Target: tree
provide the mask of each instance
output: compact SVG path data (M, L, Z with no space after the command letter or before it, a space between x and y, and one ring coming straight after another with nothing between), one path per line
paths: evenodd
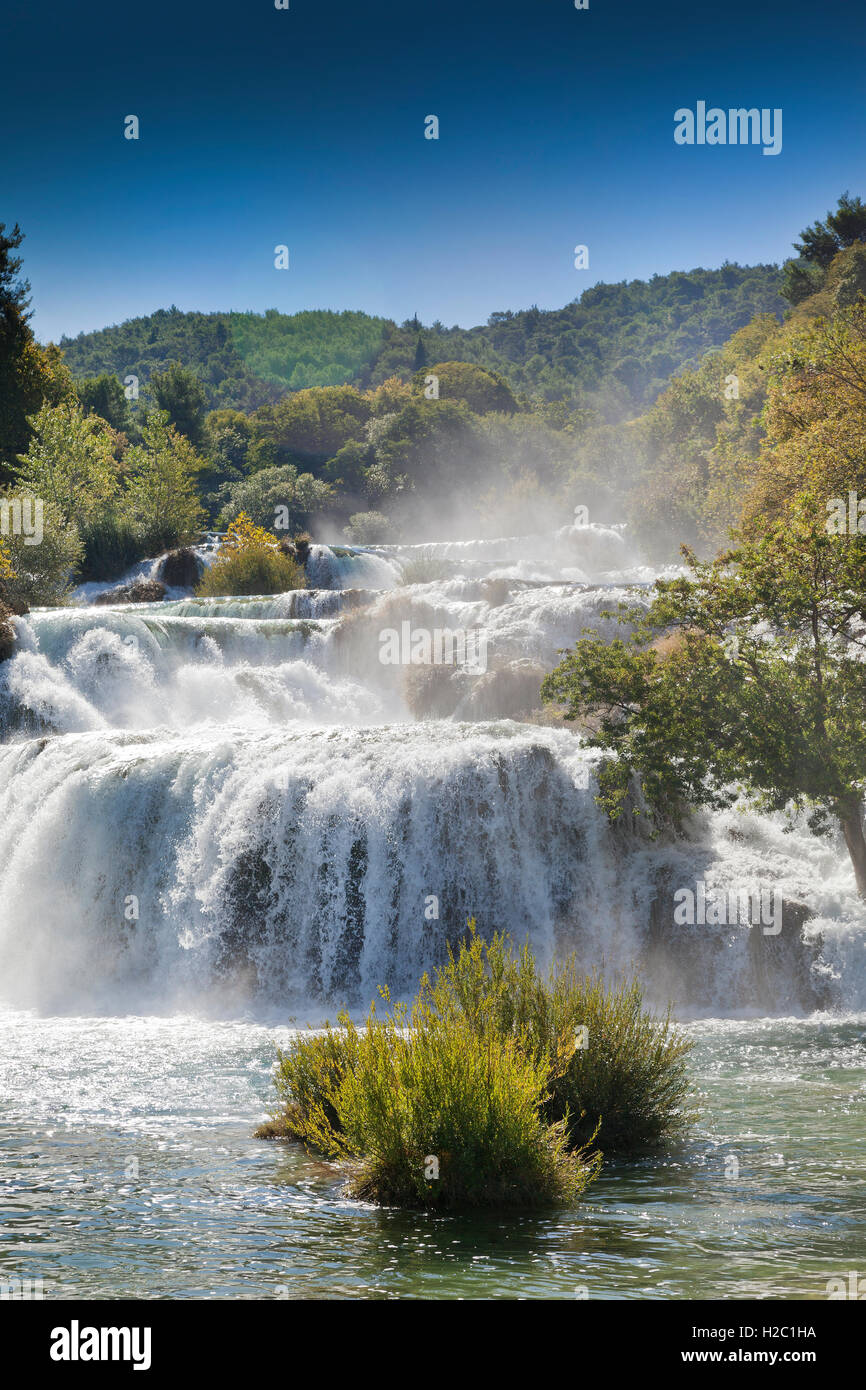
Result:
M29 281L19 278L22 261L12 253L20 247L24 236L17 224L6 235L6 224L0 222L0 482L14 477L18 456L27 449L31 435L30 416L37 412L44 401L54 404L71 393L71 379L55 347L42 348L36 343L29 325Z
M72 577L83 559L83 547L76 528L53 502L38 498L18 487L0 494L0 503L27 505L30 517L40 516L40 539L38 544L32 544L32 538L15 529L0 542L0 562L5 554L5 565L0 563L0 601L20 612L30 605L57 606L65 601ZM33 510L41 501L41 513Z
M296 530L308 525L315 514L325 509L333 501L334 491L329 484L316 479L309 473L300 474L293 464L278 468L264 469L232 485L225 490L227 497L222 513L223 522L232 523L241 515L247 515L255 525L292 533Z
M802 232L800 242L793 244L802 259L826 269L839 251L859 240L866 240L866 206L859 197L851 198L847 191L839 198L836 211L828 213L825 222L817 221Z
M807 810L809 827L822 834L835 823L842 829L860 895L866 897L866 859L862 807L866 778L866 637L866 536L828 534L823 499L804 491L784 518L710 563L683 549L693 576L658 582L649 609L623 605L618 616L634 625L630 638L606 643L594 636L581 639L542 684L543 698L567 704L566 718L589 720L590 744L615 754L601 766L599 802L614 820L623 811L632 777L638 773L646 802L653 813L669 812L678 821L685 806L727 807L744 791L764 810Z
M391 538L392 530L392 524L384 514L376 511L354 513L350 518L348 526L344 530L344 534L351 543L362 545L369 545L383 543Z
M86 415L95 415L111 424L114 429L127 433L131 427L129 407L122 384L117 377L109 373L104 373L98 376L80 379L75 383L75 391Z
M433 375L439 380L439 398L462 401L475 413L501 412L512 413L518 410L518 406L510 387L501 374L469 363L453 361L438 363L428 369L425 375ZM419 388L424 386L424 379L420 376L415 379Z
M839 252L866 240L866 204L858 197L852 198L847 191L839 198L836 210L828 213L825 221L818 220L800 234L800 241L793 243L800 259L785 261L780 292L791 303L796 305L821 290L828 271Z
M417 372L421 370L427 366L428 358L426 348L422 337L419 333L417 341L414 358L413 370Z
M61 515L81 531L116 500L119 492L118 468L114 455L116 438L105 421L96 416L85 416L80 405L75 402L51 406L46 404L30 419L33 435L27 452L21 456L17 486L56 506Z
M303 587L305 581L303 569L294 556L279 544L275 534L255 525L249 516L241 512L232 522L215 560L204 572L196 594L207 597L230 594L262 594L279 593Z
M35 401L24 402L19 398L26 393L23 380L26 351L32 343L32 334L29 325L29 281L18 278L22 263L21 258L11 254L21 246L23 235L17 223L6 236L6 224L0 222L0 400L2 404L0 450L7 459L13 460L18 449L26 447L27 430L25 408L35 408Z
M765 518L783 515L790 498L805 487L811 489L826 502L831 498L846 495L850 488L866 493L866 301L838 311L833 319L811 322L784 341L771 366L762 420L764 433L758 458L749 460L750 488L744 502L744 521L760 528Z
M133 517L150 546L162 549L190 541L203 526L204 517L196 489L196 477L203 463L187 438L177 432L164 410L150 414L142 430L143 442L130 450L126 457L129 476L127 495Z
M150 388L160 410L167 413L169 421L181 435L185 436L195 446L202 441L206 403L206 395L203 387L197 376L177 362L172 362L164 372L154 372L150 379Z
M350 440L361 441L371 412L371 401L353 386L335 386L300 390L285 397L272 407L265 407L256 414L253 423L258 432L275 442L284 462L306 459L326 461Z

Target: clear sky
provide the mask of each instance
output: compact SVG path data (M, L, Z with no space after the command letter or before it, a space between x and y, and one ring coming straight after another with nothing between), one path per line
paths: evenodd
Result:
M592 284L723 263L783 260L797 231L833 206L843 189L866 196L866 24L854 0L728 0L718 6L692 0L590 0L589 11L576 11L572 0L290 0L290 10L277 10L270 0L149 0L145 6L106 0L44 6L29 0L2 0L0 221L21 223L37 335L44 340L103 326L174 303L184 310L341 308L469 326L498 309L561 306ZM783 149L775 158L752 146L676 146L673 111L701 100L720 107L783 108ZM141 139L123 139L123 120L130 113L140 117ZM589 246L590 270L574 270L573 246ZM291 269L274 269L274 246L289 245ZM424 140L424 117L439 116L440 140Z

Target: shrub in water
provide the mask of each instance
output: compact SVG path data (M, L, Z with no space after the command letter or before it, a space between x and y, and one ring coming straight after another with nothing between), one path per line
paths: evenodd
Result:
M573 955L542 977L528 945L516 952L507 938L496 933L488 944L477 935L472 921L467 939L431 981L421 982L430 1003L443 1017L494 1018L501 1034L518 1038L536 1054L548 1058L551 1070L546 1114L550 1120L566 1119L571 1143L584 1144L600 1124L599 1142L605 1154L650 1150L677 1141L695 1118L688 1106L689 1087L686 1060L693 1044L672 1024L669 1013L657 1018L644 1008L642 989L637 979L608 986L598 974L580 975Z
M106 511L97 517L92 518L82 527L81 536L84 547L84 557L79 574L83 581L107 581L120 576L137 562L153 552L149 547L149 538L143 536L131 519L115 512Z
M338 1135L342 1133L342 1125L336 1104L341 1083L357 1055L358 1032L346 1013L338 1017L339 1029L332 1029L327 1023L323 1031L298 1034L287 1052L278 1050L278 1063L275 1080L281 1107L276 1115L255 1132L258 1138L283 1138L297 1140L324 1153L333 1154L339 1151Z
M254 525L242 512L232 523L214 563L206 569L195 593L202 597L280 593L303 587L305 582L303 569L292 556L280 550L276 536Z
M311 1149L351 1163L350 1192L357 1197L386 1204L449 1207L469 1205L532 1205L576 1200L597 1174L601 1156L569 1151L563 1122L548 1124L539 1113L546 1094L548 1063L529 1054L517 1041L471 1024L466 1018L442 1019L419 998L409 1010L399 1005L383 1018L373 1008L362 1031L343 1015L340 1029L300 1038L290 1053L281 1055L278 1084L288 1103L280 1118L258 1131L261 1137L298 1137Z
M598 1133L604 1153L643 1151L679 1139L691 1119L685 1060L691 1045L672 1025L668 1015L658 1019L646 1011L637 981L606 987L599 975L580 976L573 957L543 978L528 946L516 952L507 937L496 934L489 943L477 936L473 920L466 939L431 979L425 976L412 1006L397 1006L381 1019L373 1008L363 1030L342 1013L338 1028L298 1036L280 1057L276 1081L282 1108L258 1136L299 1139L313 1150L353 1163L352 1193L379 1202L441 1206L524 1204L577 1199L597 1174L601 1155L588 1153Z

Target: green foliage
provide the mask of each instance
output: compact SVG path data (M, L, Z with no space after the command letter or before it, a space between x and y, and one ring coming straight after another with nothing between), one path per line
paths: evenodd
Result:
M18 457L28 449L31 437L31 418L43 404L56 405L72 396L71 375L57 348L52 345L44 348L36 343L29 325L29 281L20 277L21 258L11 254L21 246L23 235L17 223L7 235L6 224L0 222L0 482L11 481L17 470Z
M42 538L38 544L26 544L27 536L13 533L4 537L4 545L12 573L2 578L0 598L10 606L56 606L65 602L71 586L71 578L83 558L83 549L77 530L55 503L43 497ZM37 499L25 488L17 486L4 490L0 497L24 499L29 496L34 504Z
M344 530L344 534L347 540L354 544L361 545L371 545L385 542L389 539L392 529L392 525L388 517L378 511L357 512L350 517L348 526Z
M40 401L38 386L34 379L34 341L29 325L29 282L18 277L23 261L12 253L21 246L23 235L17 223L7 235L5 223L0 223L0 466L5 462L7 472L16 459L18 452L25 450L29 437L27 416L38 408Z
M110 424L115 430L127 433L132 429L132 421L128 403L121 382L117 377L105 373L96 377L79 379L75 384L75 392L80 402L85 415L95 415Z
M476 419L463 403L439 400L431 401L415 398L396 415L385 418L375 449L377 464L394 483L405 481L419 493L457 490L467 483L466 460L471 457L476 438Z
M610 439L602 441L605 451L595 450L607 460L609 475L629 495L628 518L633 532L648 553L668 560L676 556L676 542L721 544L738 519L753 477L761 436L760 413L764 405L771 365L788 332L769 314L754 319L717 352L707 354L699 365L676 376L648 413L634 425L618 428L619 446ZM618 468L616 455L621 452L626 469Z
M866 665L862 658L862 622L866 614L866 536L828 534L826 499L819 494L802 493L781 517L713 562L702 562L683 547L693 576L658 582L649 609L625 605L619 615L633 626L631 638L605 643L594 636L582 638L541 686L543 698L566 704L566 718L588 721L591 744L616 754L600 772L600 802L614 819L624 808L633 775L639 774L644 801L654 812L679 818L684 805L728 806L745 789L763 810L807 809L813 830L825 830L833 820L842 828L861 893L866 893L866 854L860 808L866 785Z
M391 1204L450 1208L468 1206L533 1206L576 1201L598 1174L601 1158L567 1150L563 1124L546 1124L539 1114L547 1079L547 1064L533 1058L512 1039L499 1036L490 1025L479 1029L464 1018L446 1021L420 1001L406 1013L398 1006L383 1020L372 1013L359 1037L357 1065L348 1070L339 1094L346 1153L360 1160L350 1189L360 1198Z
M172 362L165 371L152 373L150 380L150 389L159 410L165 413L170 424L194 445L198 445L203 438L206 398L205 390L195 374L177 362Z
M142 444L134 446L128 453L125 460L129 475L126 496L127 506L150 553L182 545L192 539L203 526L204 517L196 489L196 476L202 466L202 461L188 440L178 433L169 422L167 413L159 411L149 415L142 429Z
M251 372L266 381L296 391L318 386L338 386L350 381L358 381L379 350L385 320L359 312L304 311L290 316L269 309L264 315L236 314L225 316L233 345Z
M239 553L217 569L211 567L205 570L196 592L197 597L211 597L229 595L260 595L284 593L304 586L303 570L287 555L279 551L262 548Z
M858 196L852 199L846 190L838 200L837 209L828 213L825 222L817 221L802 232L800 242L795 244L795 249L803 260L826 269L840 250L850 246L856 241L866 240L866 206Z
M340 1013L336 1031L328 1025L322 1031L299 1034L285 1053L279 1050L275 1082L280 1105L274 1119L257 1130L258 1137L277 1137L298 1140L323 1153L339 1152L343 1126L337 1104L340 1087L348 1071L354 1067L357 1059L359 1034L347 1014Z
M136 375L144 387L154 372L166 371L172 362L182 362L199 377L212 407L230 406L249 411L278 398L281 389L261 378L247 366L242 354L233 344L231 325L234 316L229 314L183 313L174 307L72 339L63 338L60 345L74 378L98 376L106 372L122 380L129 374Z
M151 553L151 537L142 532L129 515L111 508L90 520L81 527L80 536L84 547L79 576L81 581L106 581L116 578Z
M851 198L847 191L839 198L835 211L828 212L825 221L818 220L801 233L799 242L793 243L799 259L785 261L781 293L790 303L796 305L819 292L825 282L828 270L840 252L866 240L866 204L858 197Z
M242 512L230 525L227 535L213 564L205 570L196 592L198 596L211 597L215 596L282 593L305 586L304 570L288 547L280 547L275 535L254 524L250 517Z
M409 1009L397 1004L383 1019L372 1008L363 1031L342 1015L339 1029L309 1039L301 1035L287 1054L280 1054L278 1085L288 1104L282 1120L284 1131L333 1158L348 1159L352 1165L349 1191L360 1198L386 1204L443 1208L474 1206L529 1206L577 1200L597 1174L601 1156L567 1151L564 1123L547 1125L539 1115L549 1069L509 1039L464 1018L444 1019L420 996Z
M114 453L116 440L108 425L96 416L86 416L78 401L53 406L45 404L30 421L33 433L27 453L20 457L19 485L24 490L53 504L64 517L82 530L117 500L120 488L118 469Z
M261 313L183 313L174 307L60 343L75 377L110 373L121 378L133 372L145 385L155 373L167 370L172 362L182 362L202 383L210 407L227 406L249 411L276 400L286 391L362 380L381 348L384 320L354 312L305 311L291 316L272 310Z
M426 1205L503 1204L576 1199L599 1170L600 1154L588 1155L600 1128L605 1152L640 1152L678 1141L693 1117L687 1108L688 1084L685 1061L691 1046L666 1017L658 1020L645 1011L637 981L608 988L598 976L581 977L573 957L543 977L528 946L516 952L508 938L497 933L488 944L478 936L472 920L467 937L431 980L425 975L412 1005L392 1007L383 1019L373 1007L362 1031L343 1012L335 1028L297 1035L279 1058L276 1083L280 1106L273 1120L259 1130L260 1136L298 1139L317 1152L355 1162L353 1192L379 1201ZM439 1177L432 1179L429 1158L438 1159Z
M326 460L351 440L359 441L364 438L366 424L371 415L371 401L362 393L351 385L303 390L286 396L273 407L264 407L255 414L256 433L271 441L282 460Z
M248 515L256 525L283 532L292 532L309 525L318 514L327 509L334 497L334 490L330 484L314 478L310 473L300 473L294 465L264 469L229 485L225 488L221 519L226 524L232 523L241 513Z
M408 557L401 559L401 583L407 585L429 583L448 578L453 572L453 562L449 562L436 548L420 546L414 549Z
M525 1052L548 1063L548 1095L541 1111L549 1123L564 1122L571 1147L587 1146L597 1135L605 1155L648 1151L679 1141L695 1116L688 1106L689 1087L686 1062L692 1044L672 1025L669 1014L657 1019L644 1008L642 990L637 979L607 986L600 975L581 975L574 954L554 966L545 978L539 971L528 944L516 952L507 937L496 933L488 944L475 933L473 921L467 938L430 983L425 981L421 991L431 1007L444 1021L464 1017L481 1030L490 1021L497 1035L516 1041Z
M723 342L758 313L782 314L785 304L778 292L779 272L776 266L743 267L727 264L718 270L697 270L626 283L595 286L561 309L494 313L485 325L466 329L435 324L423 330L423 346L429 361L470 363L501 374L512 390L546 401L567 400L622 417L650 404L673 372ZM315 311L286 316L272 309L263 314L183 314L174 308L61 343L74 376L135 373L145 383L153 372L180 360L202 380L210 406L234 406L248 411L275 401L282 391L352 383L363 388L415 373L420 324L410 319L402 325L360 313Z
M425 376L434 375L438 380L439 398L461 401L472 411L482 415L491 412L501 412L512 413L518 409L517 402L507 382L501 373L464 362L451 361L438 363L417 374L415 384L420 389L425 386Z

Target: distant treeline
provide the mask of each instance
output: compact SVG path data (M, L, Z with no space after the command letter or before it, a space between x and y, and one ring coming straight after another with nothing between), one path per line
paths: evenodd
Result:
M717 270L678 272L648 280L595 285L562 309L494 312L486 325L467 329L407 320L401 324L359 312L306 311L290 315L272 309L262 313L183 313L175 307L61 342L64 357L75 378L135 374L141 381L179 361L201 380L209 408L230 407L247 411L275 402L288 389L353 384L365 390L438 361L465 361L502 373L514 392L546 402L563 401L597 410L609 420L629 416L651 404L674 373L721 344L758 314L781 316L787 305L780 293L781 271L774 264L746 267L728 263Z

